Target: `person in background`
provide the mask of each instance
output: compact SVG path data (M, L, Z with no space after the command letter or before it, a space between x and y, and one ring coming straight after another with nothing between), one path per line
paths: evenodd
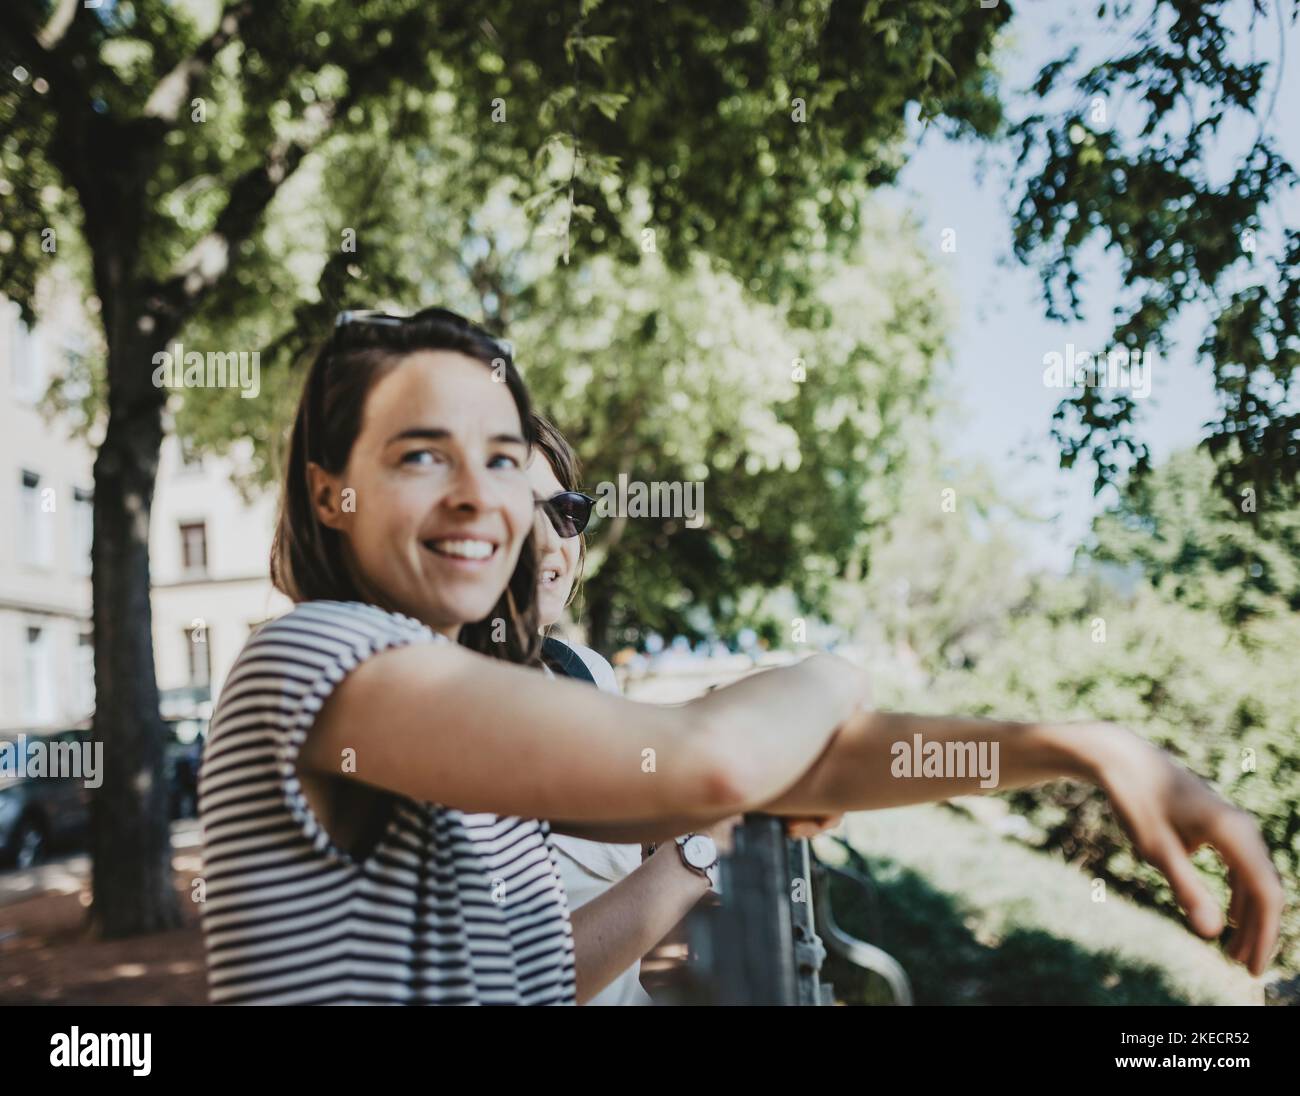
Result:
M710 870L691 865L692 854L698 852L700 860L713 861L730 847L730 833L739 816L658 845L643 859L642 845L599 842L564 834L551 835L571 913L576 946L579 998L595 984L604 986L586 1001L596 1005L642 1005L655 1003L640 985L640 962L710 890ZM553 423L533 411L534 449L526 473L548 521L538 521L538 619L545 634L559 621L578 590L585 560L585 531L593 502L579 491L581 468L577 455ZM542 650L547 666L556 674L586 681L606 691L619 693L617 678L608 661L589 647L546 634ZM794 824L790 832L803 836L835 823L839 817Z

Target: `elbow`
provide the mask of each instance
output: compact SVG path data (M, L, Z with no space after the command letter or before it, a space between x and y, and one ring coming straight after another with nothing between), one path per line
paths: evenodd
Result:
M735 737L716 727L706 726L692 736L695 758L692 768L698 779L692 808L707 813L710 817L727 816L753 810L764 798L752 761Z

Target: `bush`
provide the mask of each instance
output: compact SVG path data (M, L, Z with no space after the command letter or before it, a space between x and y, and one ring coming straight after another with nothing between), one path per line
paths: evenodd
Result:
M913 709L1030 719L1104 719L1122 723L1165 749L1258 821L1287 891L1279 964L1289 971L1300 970L1300 745L1296 733L1300 683L1294 660L1300 645L1300 619L1294 613L1265 617L1234 633L1217 615L1164 600L1144 586L1130 600L1089 590L1078 580L1063 580L1041 589L1033 607L1013 619L973 666L939 671L922 693L896 698ZM1170 889L1160 874L1138 859L1099 790L1061 782L1006 794L1007 801L1034 826L1039 848L1059 852L1075 865L1126 894L1182 919ZM1193 860L1213 877L1212 887L1227 899L1226 871L1210 850L1200 850Z

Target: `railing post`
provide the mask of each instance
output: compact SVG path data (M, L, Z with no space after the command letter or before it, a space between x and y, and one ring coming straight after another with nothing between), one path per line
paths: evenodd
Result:
M820 982L820 974L826 955L826 949L816 930L814 906L814 885L811 850L807 838L788 842L792 865L799 873L798 897L789 893L789 886L794 884L793 877L787 888L787 896L790 900L795 961L798 1004L805 1006L815 1006L834 1003L830 998L831 986Z
M749 813L733 832L734 852L723 858L720 866L721 903L691 915L689 938L695 965L692 996L693 1002L727 1005L790 1005L801 1004L790 890L790 845L781 818Z
M896 1004L909 1006L913 1000L910 982L902 966L880 947L854 937L838 926L830 900L829 879L833 874L871 893L868 874L815 861L808 841L787 838L783 820L762 814L748 814L733 832L733 850L720 860L721 901L697 907L687 920L690 959L685 970L685 991L673 1003L747 1005L834 1005L833 987L819 977L828 948L839 957L886 980Z

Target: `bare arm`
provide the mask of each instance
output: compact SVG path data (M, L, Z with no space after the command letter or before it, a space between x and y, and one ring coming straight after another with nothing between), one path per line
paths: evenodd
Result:
M569 681L551 681L531 670L481 656L452 644L420 645L388 650L369 658L338 685L318 716L299 756L299 767L313 774L350 779L417 799L507 815L570 819L575 831L597 839L654 839L717 821L777 795L813 763L863 692L861 681L840 659L817 655L795 666L769 671L675 709L638 703ZM355 770L339 765L347 750L355 751Z
M571 912L575 949L577 998L579 1005L587 1002L657 945L709 890L708 880L685 867L674 844L664 844L627 876L595 898Z
M1284 891L1252 816L1224 802L1205 783L1144 740L1113 724L1033 724L859 712L847 721L823 756L789 789L773 797L764 808L772 813L802 815L897 806L986 791L1021 787L1060 777L1084 779L1102 786L1138 853L1167 877L1195 932L1214 938L1223 930L1223 914L1201 881L1187 854L1209 843L1227 864L1233 893L1228 917L1237 926L1227 952L1257 975L1265 969L1277 942ZM982 743L988 760L993 744L998 746L996 782L989 787L979 772L958 775L951 762L960 756L971 759L971 750L947 752L949 744ZM941 775L903 775L903 762L916 759L915 735L944 751Z
M955 796L1022 787L1060 777L1087 778L1091 772L1086 757L1085 729L1072 738L1044 725L1001 721L860 711L847 721L824 754L788 789L769 802L763 809L778 814L813 815L849 810L878 809L941 800ZM911 766L917 755L916 736L921 735L921 750L934 743L945 760L938 775L909 774L904 766ZM994 787L984 787L978 763L981 743L985 760L995 760ZM950 756L968 761L963 774L946 760ZM976 747L974 752L956 749L969 743Z

